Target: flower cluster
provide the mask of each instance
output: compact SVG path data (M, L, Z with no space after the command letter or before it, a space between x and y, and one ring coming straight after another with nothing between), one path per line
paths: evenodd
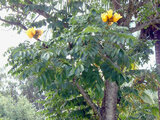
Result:
M109 24L107 25L112 25L113 23L118 21L118 20L122 18L122 16L120 14L116 13L115 12L113 16L113 10L109 9L111 10L109 10L106 12L101 14L101 17L103 22L107 22Z
M43 31L41 30L36 30L32 27L33 28L29 28L26 32L26 33L30 39L31 38L39 39L40 37L43 33Z

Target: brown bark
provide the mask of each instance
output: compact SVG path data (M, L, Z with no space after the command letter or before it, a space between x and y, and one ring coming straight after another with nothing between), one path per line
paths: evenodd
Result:
M12 21L8 21L4 19L0 18L0 21L4 22L8 24L18 26L23 29L26 30L28 29L20 22Z
M92 109L93 109L94 113L98 115L99 119L100 120L105 120L101 118L101 115L99 111L97 106L95 105L97 104L94 104L89 96L84 90L75 80L75 77L73 80L73 84L77 87L80 93L81 93L85 100Z
M100 110L102 118L105 118L105 113L106 109L105 106L106 96L106 92L107 88L106 87L106 82L108 81L105 81L105 83L104 96L102 101L101 112Z
M112 0L113 5L115 9L115 10L119 10L121 8L120 1L121 0Z
M106 79L105 84L104 96L101 110L102 120L117 120L117 114L116 116L117 106L117 97L118 87L116 83L115 82L111 82L107 80Z
M110 80L105 80L105 84L104 97L102 103L101 112L102 120L117 120L117 114L116 116L117 108L117 99L118 87L116 83L117 82L108 81ZM112 0L113 5L115 9L115 10L119 10L121 8L120 1L121 0ZM108 59L112 64L112 62L108 57ZM117 66L116 67L117 69Z
M157 68L158 75L159 73L160 75L160 41L156 41L155 46L156 62ZM158 82L158 96L159 110L159 116L160 114L160 82Z
M154 19L152 19L147 22L146 22L142 24L140 24L133 28L130 28L130 32L132 32L132 33L140 30L146 27L147 26L152 25L150 24L155 24L160 23L160 19L156 18Z

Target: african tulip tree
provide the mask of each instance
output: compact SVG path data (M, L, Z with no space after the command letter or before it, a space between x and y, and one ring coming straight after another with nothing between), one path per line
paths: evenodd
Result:
M133 74L130 70L134 70L132 66L136 64L138 65L148 61L148 55L150 52L143 54L150 50L147 42L141 42L130 33L140 30L153 23L157 23L158 17L152 18L152 22L148 22L142 18L140 14L146 14L141 9L146 8L150 5L152 5L152 2L145 1L135 1L131 0L127 1L113 0L110 2L107 1L103 3L94 2L69 1L65 4L58 1L53 2L52 0L45 1L41 0L26 0L22 1L18 0L14 1L11 0L7 1L1 1L1 9L8 9L12 10L11 14L5 16L5 18L0 18L0 20L4 22L4 25L12 25L14 29L21 31L22 29L26 30L30 28L28 34L30 38L34 37L37 41L33 44L26 42L15 48L9 50L10 55L8 61L12 67L10 71L13 75L17 75L24 79L30 76L34 76L36 78L35 83L42 91L48 91L48 97L45 105L48 107L47 116L57 119L89 119L112 120L118 119L118 114L122 111L117 111L117 106L122 107L120 103L124 103L124 98L126 91L130 90L134 94L138 95L138 90L134 89L131 87L124 87L124 84L132 81ZM38 39L42 33L42 31L35 36L37 32L31 27L41 27L43 26L47 26L46 30L50 30L52 33L52 37L40 40ZM130 26L133 16L138 24L134 28ZM42 19L36 19L41 15ZM153 2L155 6L157 3L158 2ZM113 8L114 10L109 10L109 8ZM157 10L156 6L153 11Z

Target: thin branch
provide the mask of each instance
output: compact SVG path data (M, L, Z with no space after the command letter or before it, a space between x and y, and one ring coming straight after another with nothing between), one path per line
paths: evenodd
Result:
M23 10L26 6L25 4L17 3L18 4L14 4L9 6L1 7L0 10L5 9L12 9L14 12L14 7L17 6L15 7L19 7ZM38 9L35 8L35 10L34 8L32 12L38 13L40 15L44 16L46 18L52 17L50 15L42 10ZM30 0L30 2L27 0L28 4L28 5L32 5L33 4ZM17 12L16 10L15 12Z
M135 6L134 4L134 10L133 8L132 12L134 15L137 11L137 9L143 6L145 5L143 4L147 4L149 1L148 0L144 0L139 2L137 2L134 0L135 3L134 2ZM133 1L133 0L132 0L132 1Z
M151 0L152 6L155 12L156 12L156 16L159 16L159 13L157 9L156 3L152 3L154 2Z
M76 85L76 86L86 101L97 115L99 116L100 120L101 120L101 115L99 110L97 109L98 107L94 104L89 96L79 84L77 83L75 78L73 78L73 84Z
M22 24L19 22L8 21L4 19L0 18L0 21L2 21L8 24L18 26L23 29L26 30L27 30L27 27L26 27ZM44 41L43 44L42 44L44 48L49 48L47 47L49 46L45 45ZM34 37L32 37L36 40L42 42L41 40Z
M124 26L129 26L129 24L131 20L135 10L134 9L134 4L133 0L129 0L128 9L127 10L127 14L125 20L125 22L123 22Z
M33 23L37 20L40 15L36 15L38 16L31 22Z
M156 19L158 18L157 15L158 15L160 14L156 14L156 16L154 18L149 21L142 24L135 25L137 26L133 28L130 28L130 30L132 33L140 30L146 27L147 26L151 25L151 24L155 25L154 24L160 23L160 19ZM146 0L144 1L139 2L137 5L135 5L133 12L134 10L133 14L136 12L137 8L138 8L151 1ZM155 5L152 3L152 5L155 11L156 11Z
M160 23L160 19L153 19L148 22L146 22L142 24L135 26L137 27L131 28L130 27L130 32L132 32L132 33L140 30L146 27L147 26L152 25L150 24L155 24Z
M122 18L121 23L122 21L121 25L129 27L129 23L130 23L133 16L134 15L138 14L137 13L137 9L144 5L145 3L146 5L149 1L148 0L140 1L140 2L133 0L129 0L128 6L126 10L126 17Z
M136 6L135 10L136 10L145 4L149 2L148 0L144 0L142 1L141 1L134 6Z
M18 26L23 29L26 30L28 29L22 24L20 22L8 21L4 19L0 18L0 21L2 21L8 24Z
M113 5L115 9L116 10L122 9L121 8L122 6L120 4L120 0L112 0Z
M34 9L33 12L35 12L45 17L46 18L52 17L50 15L42 10L38 9ZM34 4L31 2L33 1L28 0L24 0L30 5ZM17 4L23 7L22 8L26 5L21 4Z
M33 4L32 1L28 0L24 0L29 4ZM59 11L59 10L55 8L51 8L55 10L55 11Z

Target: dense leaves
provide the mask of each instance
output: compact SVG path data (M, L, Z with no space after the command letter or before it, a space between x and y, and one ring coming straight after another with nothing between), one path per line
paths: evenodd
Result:
M155 81L149 82L150 78L145 76L145 78L140 85L139 82L143 76L139 75L141 72L144 76L144 71L137 70L132 66L137 66L143 64L149 60L149 55L153 51L149 48L152 46L152 42L141 41L132 35L129 28L120 26L116 23L110 26L102 22L101 17L101 13L105 12L104 5L95 9L96 5L101 6L95 2L94 4L78 1L70 1L66 4L61 4L61 0L56 2L39 0L37 1L33 0L29 2L27 0L14 2L12 0L8 3L15 6L14 12L17 12L18 8L21 10L22 14L23 25L29 27L35 26L38 27L47 26L47 31L51 30L51 37L43 39L32 44L28 41L25 42L14 48L9 49L7 53L9 54L8 63L12 67L9 72L13 75L19 76L23 80L33 75L35 79L34 81L35 85L39 87L41 91L45 91L46 99L40 102L44 105L44 110L40 111L45 115L47 119L89 119L98 119L98 115L93 112L92 106L88 104L84 97L77 88L75 84L76 83L82 87L96 106L99 112L102 105L102 100L104 96L104 84L106 80L117 83L119 89L118 94L118 101L119 99L118 108L119 118L124 119L144 119L148 117L152 119L156 117L158 118L156 102L152 104L148 105L147 96L144 91L148 86L145 84L146 80L152 89L155 84ZM5 19L15 21L15 14L13 17L10 16ZM58 4L60 4L62 8L58 10L54 8ZM41 15L45 18L41 20L37 19L37 15ZM149 108L153 108L153 111L146 112ZM1 2L2 6L6 6L6 2ZM129 109L131 109L133 113L128 113ZM27 16L23 15L23 14L27 12ZM22 27L18 24L18 29ZM32 20L25 19L29 17ZM21 6L25 6L23 10ZM141 107L141 103L145 103ZM149 116L152 112L154 114ZM83 8L84 5L85 11Z
M72 81L73 77L76 77L77 81L88 93L97 105L96 100L101 101L103 97L104 79L110 79L111 81L115 81L120 85L131 80L127 77L126 72L131 69L133 63L137 62L137 64L140 59L144 59L141 56L136 58L131 55L136 51L139 55L141 51L139 51L134 49L138 42L136 38L131 35L127 28L119 27L115 24L112 26L106 26L101 20L99 11L92 10L89 14L78 16L72 17L69 23L69 28L63 30L65 31L57 37L53 38L49 41L45 43L49 47L44 49L42 42L35 42L33 45L28 42L21 44L16 48L13 48L7 52L11 52L8 62L14 67L9 71L13 74L18 75L24 79L30 76L35 76L36 78L35 82L42 90L53 91L48 93L54 94L54 97L49 97L47 101L49 109L47 115L63 118L65 116L69 119L72 115L70 114L76 114L80 117L87 118L93 115L85 112L88 111L88 106L86 109L86 104L84 99L79 99L80 94L77 90L73 85ZM78 109L75 104L69 104L73 99L81 100L77 102L81 109ZM55 109L55 115L51 109ZM54 107L53 101L56 103ZM101 103L99 103L100 108ZM63 105L61 107L58 105ZM85 106L83 107L84 102ZM76 110L80 110L79 112ZM85 113L84 115L83 110Z
M0 119L4 120L8 120L12 119L15 120L15 119L19 120L23 119L28 120L39 120L44 119L36 113L36 110L28 100L24 97L19 97L17 101L15 100L10 96L6 96L0 95L0 102L1 100L0 107Z

